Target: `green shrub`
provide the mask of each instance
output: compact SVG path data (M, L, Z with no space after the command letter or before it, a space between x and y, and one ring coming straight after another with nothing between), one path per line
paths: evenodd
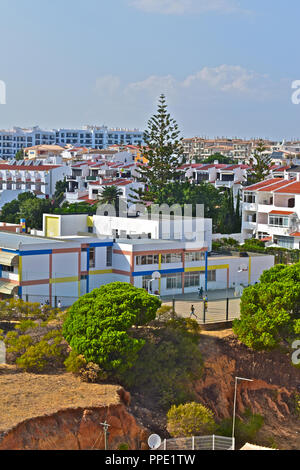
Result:
M239 340L249 347L258 350L270 350L283 345L287 346L296 336L299 327L300 311L300 263L288 266L282 265L277 265L270 269L263 272L259 283L244 290L241 300L240 308L241 314L240 319L233 322L233 329Z
M192 402L177 406L172 406L167 415L167 429L172 437L183 437L209 435L213 433L216 428L216 424L214 420L214 416L211 410L199 403Z
M128 444L126 443L122 443L118 446L118 450L121 451L126 450L130 450L130 448Z
M139 289L127 283L116 282L103 286L80 298L69 310L63 325L63 335L74 351L84 356L87 362L92 362L109 372L113 371L121 373L131 368L137 359L138 353L144 344L143 340L134 338L130 333L130 327L145 324L155 319L157 309L161 306L161 300L149 294L143 289Z
M79 374L81 369L83 369L86 365L86 361L83 355L78 355L75 351L71 351L71 352L67 358L64 362L65 367L68 372L71 372L77 375Z
M262 427L264 422L264 420L262 416L258 414L252 414L251 410L246 410L241 419L237 417L235 423L235 430L236 446L241 447L248 442L252 443L256 442L256 438L257 434ZM232 428L233 424L232 419L224 419L218 426L216 433L221 436L232 437Z
M46 334L41 341L38 342L27 347L24 353L16 359L17 366L29 372L41 372L53 367L61 367L64 360L64 355L62 343L63 338L60 331L54 330ZM19 340L25 337L20 336Z
M197 323L192 320L180 318L176 318L167 322L159 327L140 329L135 333L145 339L145 345L141 350L138 358L134 366L124 374L120 375L120 380L126 387L141 390L145 396L149 395L152 400L154 396L159 404L166 409L169 409L171 405L183 403L195 399L191 384L192 381L201 377L203 369L203 362L201 353L198 345L200 337Z
M22 320L19 324L15 326L15 329L18 330L23 333L30 329L35 328L37 328L39 325L35 322L32 320Z

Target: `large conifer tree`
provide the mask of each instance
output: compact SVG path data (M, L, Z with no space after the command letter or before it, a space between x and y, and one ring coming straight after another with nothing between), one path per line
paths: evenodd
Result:
M139 173L138 180L145 184L145 190L137 192L139 201L151 201L155 202L160 192L166 183L177 181L180 177L180 173L178 169L182 160L183 149L182 148L182 138L179 137L180 133L176 121L172 118L168 112L165 96L162 94L159 100L157 114L151 117L148 123L148 128L144 134L145 146L142 153L144 158L148 159L148 164L139 167L138 172Z

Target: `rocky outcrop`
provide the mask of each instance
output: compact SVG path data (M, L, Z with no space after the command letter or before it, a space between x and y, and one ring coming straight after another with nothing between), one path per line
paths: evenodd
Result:
M278 442L281 442L286 449L298 449L300 445L300 419L295 410L295 398L299 395L300 387L300 370L292 366L290 355L284 355L281 351L263 352L256 352L249 349L240 343L233 337L219 339L203 335L201 339L201 349L204 359L204 373L200 380L196 381L192 387L198 400L210 408L218 419L232 418L235 383L235 376L253 379L253 382L238 381L236 415L242 417L246 410L250 410L254 414L260 414L264 419L264 434Z
M148 431L139 425L126 408L130 403L130 394L121 387L118 391L120 398L120 403L99 407L62 409L55 413L26 420L20 423L0 436L0 450L80 450L105 449L105 443L102 423L106 422L110 424L108 441L109 449L117 450L120 445L126 443L131 450L147 449Z

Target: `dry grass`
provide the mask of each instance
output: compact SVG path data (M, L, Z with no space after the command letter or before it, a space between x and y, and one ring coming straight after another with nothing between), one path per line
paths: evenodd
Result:
M51 375L38 375L27 373L17 371L14 366L0 366L0 432L7 431L22 421L32 418L54 413L60 410L68 408L86 408L100 406L105 406L111 404L118 404L120 401L117 391L119 387L114 385L107 385L84 383L70 373L59 373Z

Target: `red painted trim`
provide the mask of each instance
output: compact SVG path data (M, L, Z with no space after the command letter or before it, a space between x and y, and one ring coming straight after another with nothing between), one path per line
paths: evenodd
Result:
M12 284L17 285L15 286L22 285L19 282L19 281L12 280L7 278L0 278L0 282L1 281Z
M117 249L113 250L113 253L116 254L129 255L130 257L133 252L129 251L115 250Z
M131 272L128 272L119 270L113 269L113 273L116 274L118 274L131 277Z
M57 254L74 253L81 253L81 249L79 248L70 248L68 249L53 249L52 252L53 254Z
M23 287L27 286L40 285L50 284L50 280L48 279L41 280L23 281L19 284Z
M148 251L143 251L145 252L139 251L135 251L133 252L134 256L140 256L156 254L168 254L177 253L181 253L185 250L181 249L168 250L164 250L156 249L158 250Z

